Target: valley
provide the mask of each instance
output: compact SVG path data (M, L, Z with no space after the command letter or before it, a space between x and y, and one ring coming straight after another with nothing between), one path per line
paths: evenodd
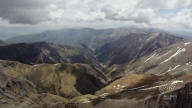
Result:
M191 51L192 42L182 37L176 36L160 30L151 30L131 28L107 29L96 30L89 28L82 29L65 29L45 32L38 34L14 37L5 41L10 43L0 45L0 107L3 108L64 108L191 108L192 96L191 97L192 90L192 72L192 58Z

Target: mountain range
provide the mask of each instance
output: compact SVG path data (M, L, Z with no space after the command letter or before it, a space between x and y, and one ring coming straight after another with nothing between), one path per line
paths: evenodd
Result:
M12 44L1 44L4 46L0 46L0 103L0 108L24 108L28 107L35 108L115 108L190 108L192 105L191 95L192 91L192 72L192 60L191 51L192 42L182 37L176 36L171 33L156 29L119 28L117 29L105 29L99 30L88 28L84 28L82 29L66 29L49 31L38 34L18 36L5 41Z
M23 42L28 43L39 42L41 41L51 43L67 45L72 45L82 43L88 46L90 45L93 46L104 39L111 37L115 39L119 38L119 37L127 35L133 33L137 34L144 33L162 32L166 32L165 31L158 29L146 29L130 28L126 28L108 29L101 29L85 28L75 29L71 29L65 28L67 29L53 30L52 30L36 34L33 34L18 36L5 40L12 43L21 43Z

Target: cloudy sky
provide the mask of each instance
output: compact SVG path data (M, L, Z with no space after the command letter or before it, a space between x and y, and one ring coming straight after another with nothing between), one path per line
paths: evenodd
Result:
M192 30L192 0L0 0L0 25L7 26L14 26L18 25L20 26L49 27L47 26L56 27L84 27L103 28L107 28L125 26L153 27L158 28L178 30Z

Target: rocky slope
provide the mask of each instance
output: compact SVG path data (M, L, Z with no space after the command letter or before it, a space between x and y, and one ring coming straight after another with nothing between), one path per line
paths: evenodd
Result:
M145 55L144 56L137 59L134 59L129 62L130 63L116 64L107 69L106 73L108 77L112 78L113 79L119 76L122 76L134 73L143 74L149 74L164 75L168 74L172 75L177 74L183 72L190 72L192 68L191 69L192 58L191 54L190 56L192 50L191 49L191 45L192 45L190 41L187 41L183 42L177 43L167 47L154 50L151 54Z
M192 87L191 79L189 78L192 76L191 72L187 74L174 75L177 80L171 82L172 76L165 76L143 75L130 75L126 77L121 78L113 82L99 91L94 94L98 96L97 98L90 99L85 97L88 101L76 104L77 108L109 108L107 107L114 108L166 108L191 108L191 103L192 99L191 95L192 91L191 87ZM165 87L164 92L160 92L160 87ZM175 83L175 87L172 88L170 89L166 87L171 87Z
M145 55L151 54L153 51L159 48L163 48L173 44L179 42L183 40L183 38L170 35L163 33L157 32L159 33L145 34L131 34L122 37L117 40L111 39L105 39L109 41L104 41L98 44L95 50L95 54L98 60L98 61L102 62L106 65L111 66L115 64L121 64L129 62L134 59L137 59Z
M5 60L19 61L19 62L27 64L31 64L46 63L53 64L61 62L68 63L82 63L91 64L96 63L94 59L90 53L85 51L83 48L79 48L75 47L67 46L60 45L50 44L43 42L36 42L38 43L27 44L25 43L13 44L5 46L0 46L0 59Z

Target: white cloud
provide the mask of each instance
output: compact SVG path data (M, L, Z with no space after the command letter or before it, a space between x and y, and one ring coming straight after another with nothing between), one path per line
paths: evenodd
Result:
M105 13L104 12L94 11L87 14L84 13L79 11L80 12L78 12L73 16L72 21L85 21L92 22L97 21L101 21L105 19Z
M66 12L62 9L60 9L58 10L49 12L48 19L49 20L51 20L55 22L60 22L60 20L62 20L64 16L64 12Z
M177 9L179 9L192 6L192 1L190 0L139 0L138 3L139 6L143 8L147 8L151 7L149 8L164 9L174 9L172 10Z
M79 24L89 24L89 26L93 25L97 25L98 22L102 26L110 25L118 23L123 25L128 24L140 26L161 27L174 27L183 29L186 28L192 28L192 21L189 20L192 18L192 0L40 0L42 1L32 0L28 1L24 0L14 0L14 2L11 0L0 0L0 18L8 21L11 23L34 24L37 24L47 22L55 23L56 24L61 23L74 24L72 23Z
M182 9L182 10L175 14L171 19L172 23L176 25L177 27L182 28L188 28L186 29L192 28L192 20L190 20L192 17L192 9Z

